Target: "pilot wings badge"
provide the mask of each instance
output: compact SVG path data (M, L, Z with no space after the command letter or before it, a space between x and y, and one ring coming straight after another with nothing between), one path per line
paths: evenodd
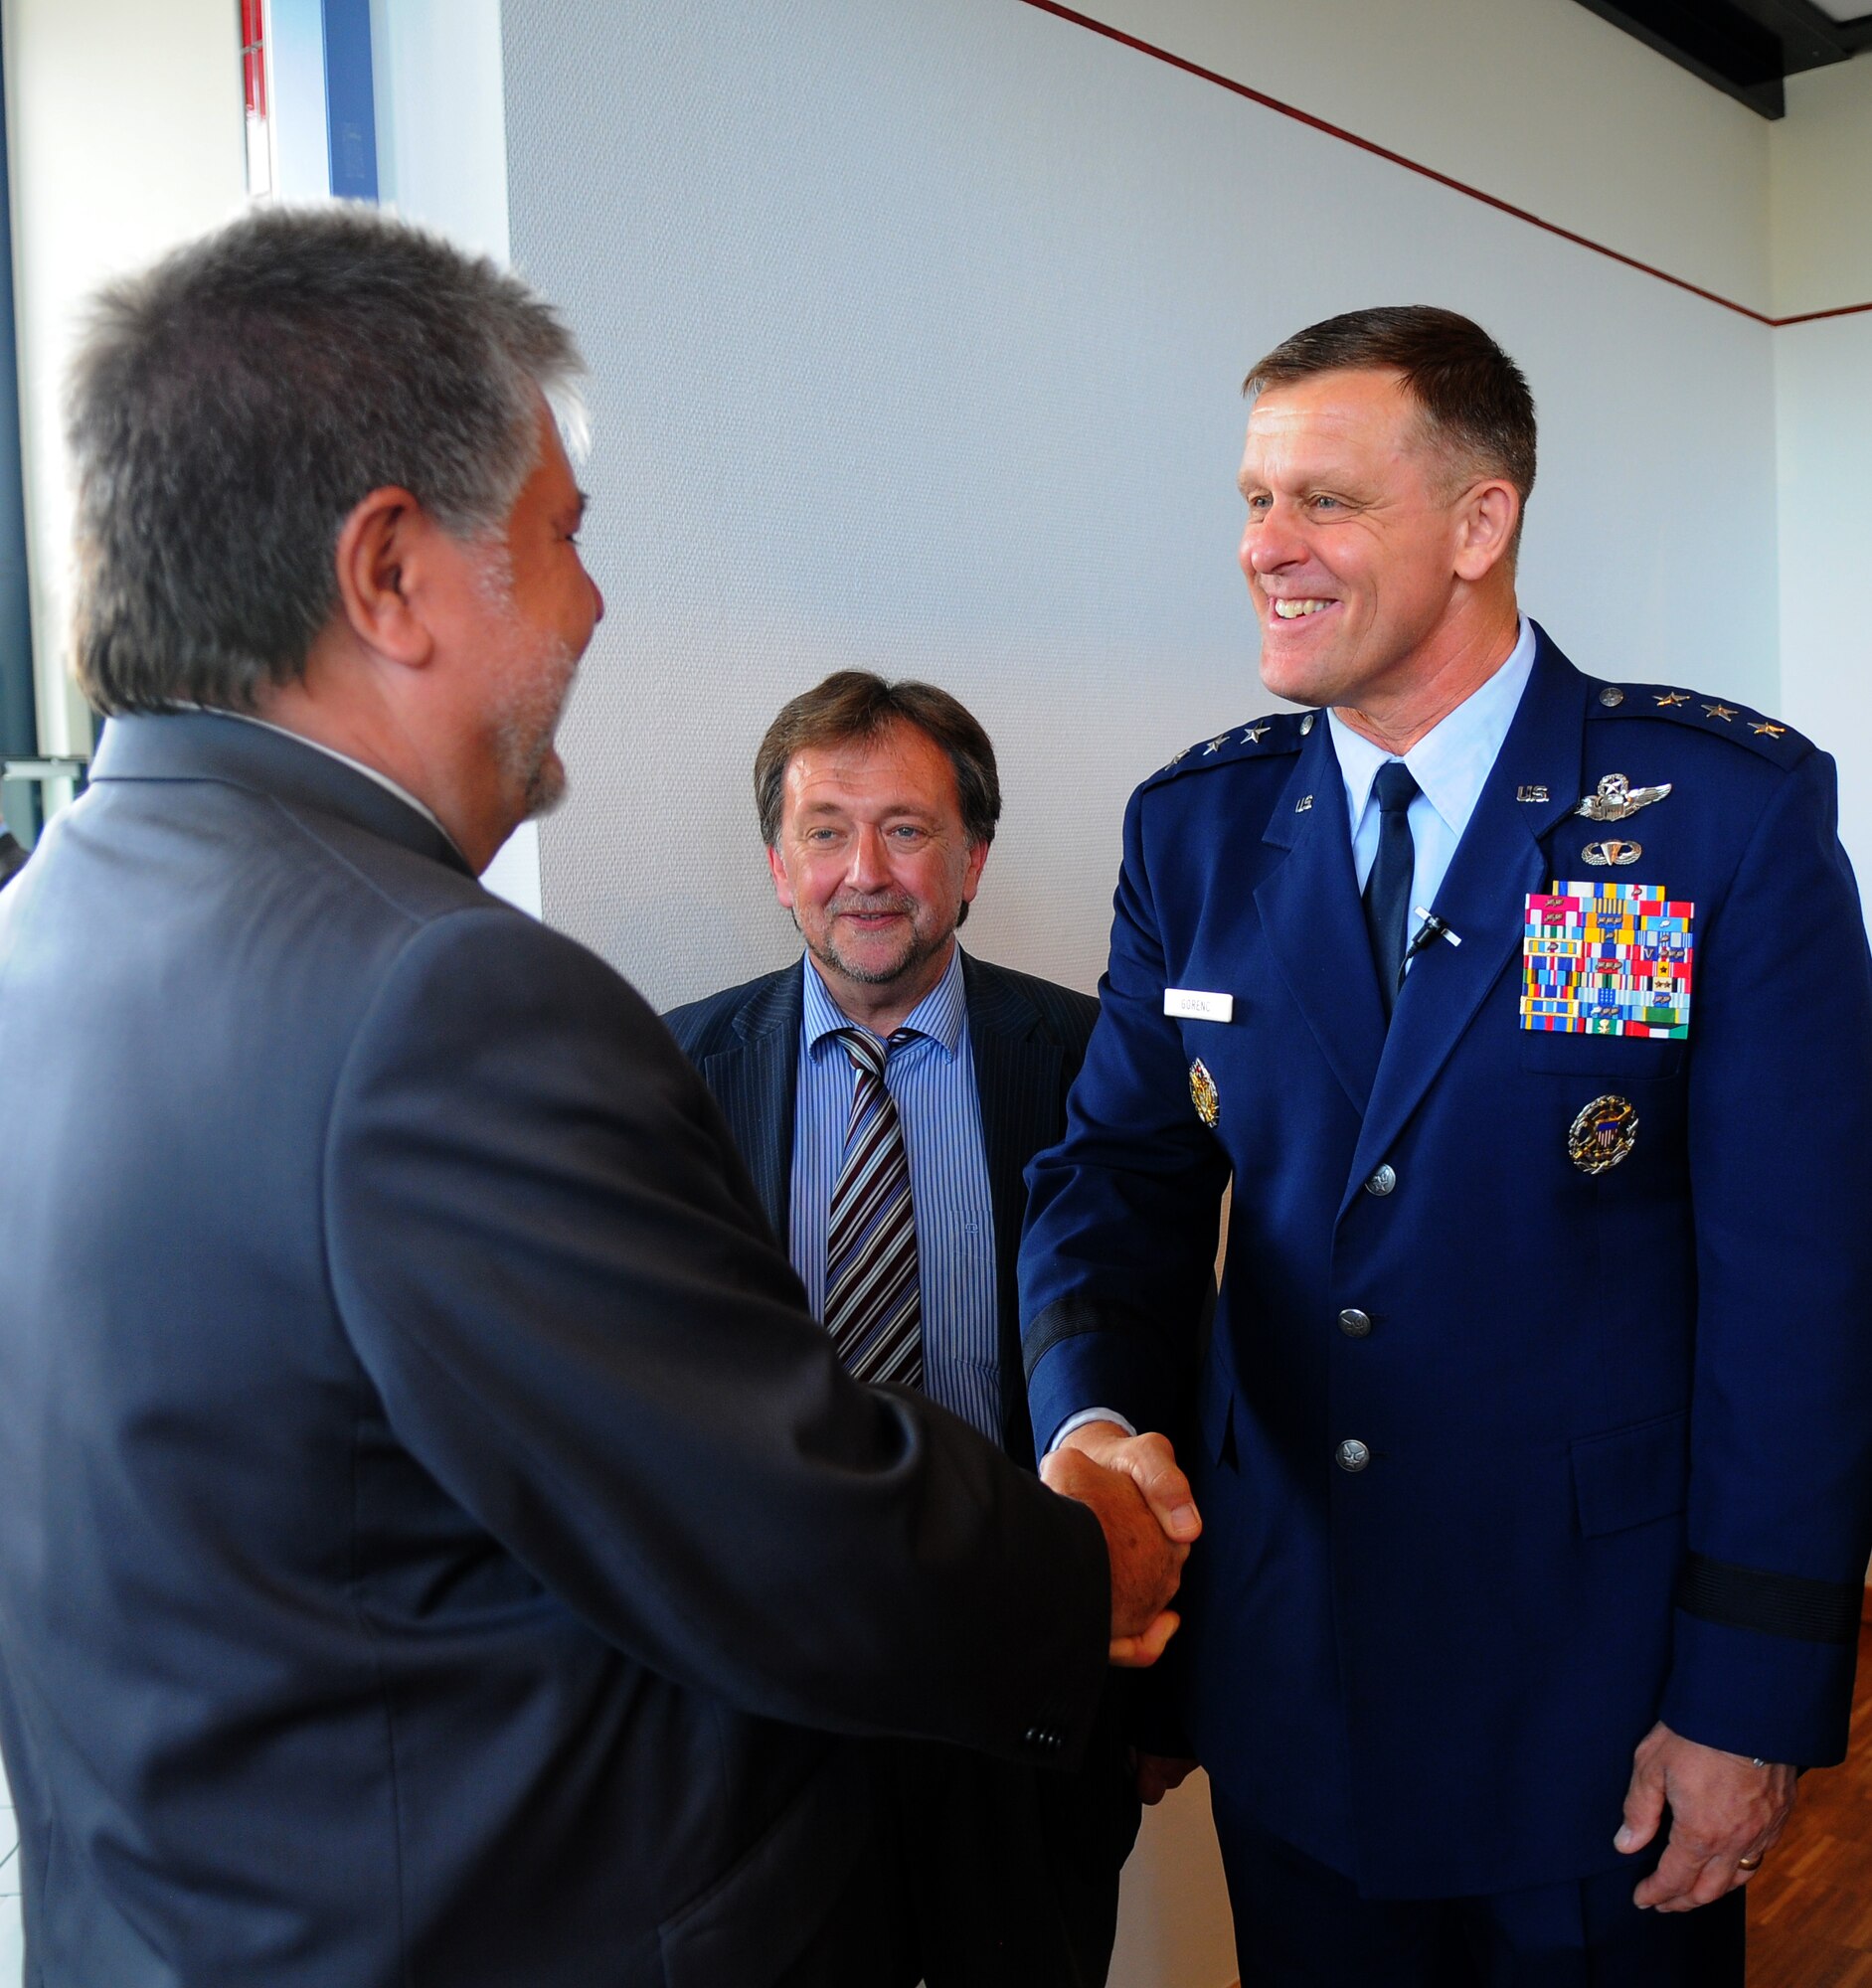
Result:
M1577 815L1598 822L1622 821L1649 805L1662 799L1672 791L1671 783L1633 788L1623 773L1611 773L1601 779L1596 793L1582 800L1573 812Z

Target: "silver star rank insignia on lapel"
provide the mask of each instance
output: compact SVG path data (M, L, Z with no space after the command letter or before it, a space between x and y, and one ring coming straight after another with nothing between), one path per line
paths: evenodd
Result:
M1601 779L1596 793L1583 800L1574 811L1575 815L1599 822L1621 821L1668 795L1672 789L1670 783L1632 788L1623 773L1611 773Z

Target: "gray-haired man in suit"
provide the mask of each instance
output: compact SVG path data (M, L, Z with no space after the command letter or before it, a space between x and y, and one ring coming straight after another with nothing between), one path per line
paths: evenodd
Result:
M1002 804L993 747L981 726L951 695L930 685L844 670L784 706L755 758L756 807L775 889L806 942L803 960L674 1011L666 1020L720 1101L763 1202L842 1359L856 1373L920 1387L1031 1467L1034 1452L1021 1365L1014 1269L1025 1201L1023 1166L1063 1129L1066 1097L1099 1011L1094 998L963 954L955 937L981 877ZM1118 1872L1135 1834L1138 1807L1111 1704L1085 1766L1070 1776L914 1743L878 1749L897 1796L913 1981L920 1966L933 1988L1076 1988L1105 1981L1114 1935Z
M565 327L515 279L381 217L340 209L256 212L103 296L74 384L83 685L109 718L85 795L56 819L0 905L0 1085L11 1133L33 1154L0 1203L0 1739L19 1816L28 1977L43 1988L872 1988L897 1925L863 1752L833 1735L918 1732L1029 1760L1077 1754L1094 1727L1106 1661L1159 1647L1177 1558L1133 1482L1087 1464L1055 1499L933 1404L853 1385L815 1327L707 1091L641 1000L594 955L487 895L475 880L510 831L563 788L554 728L602 604L577 550L584 503L555 423L579 365Z

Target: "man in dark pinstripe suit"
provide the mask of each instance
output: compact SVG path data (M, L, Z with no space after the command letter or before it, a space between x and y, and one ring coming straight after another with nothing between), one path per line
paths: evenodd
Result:
M791 701L772 723L756 758L759 820L777 894L806 941L803 961L676 1010L665 1019L717 1097L816 1312L838 1336L838 1207L865 1079L847 1040L862 1031L878 1061L906 1166L915 1243L906 1242L909 1326L894 1367L1029 1465L1035 1456L1021 1369L1014 1273L1028 1158L1054 1140L1099 1008L1092 997L963 955L955 935L978 886L1001 806L992 745L970 713L938 688L847 670ZM919 1963L932 1988L1076 1988L1106 1980L1115 1924L1118 1870L1136 1832L1137 1807L1110 1705L1105 1734L1070 1777L922 1744L888 1748Z

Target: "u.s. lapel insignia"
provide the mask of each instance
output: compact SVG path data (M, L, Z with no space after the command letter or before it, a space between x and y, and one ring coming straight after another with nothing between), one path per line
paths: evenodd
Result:
M1642 854L1642 844L1609 838L1602 841L1586 844L1582 852L1583 858L1590 865L1598 867L1623 867L1635 863Z
M1576 815L1598 822L1621 821L1645 807L1663 799L1672 791L1670 783L1633 788L1623 773L1611 773L1599 780L1597 792L1581 801L1574 811Z
M1544 784L1523 784L1516 787L1516 800L1520 803L1547 803L1550 798L1549 788Z
M1593 1100L1580 1111L1568 1133L1568 1152L1573 1163L1588 1175L1600 1175L1620 1163L1633 1150L1639 1119L1630 1100L1609 1093Z
M1198 1059L1192 1062L1189 1072L1189 1083L1192 1102L1199 1118L1211 1131L1217 1127L1219 1116L1219 1094L1214 1079L1202 1061Z

